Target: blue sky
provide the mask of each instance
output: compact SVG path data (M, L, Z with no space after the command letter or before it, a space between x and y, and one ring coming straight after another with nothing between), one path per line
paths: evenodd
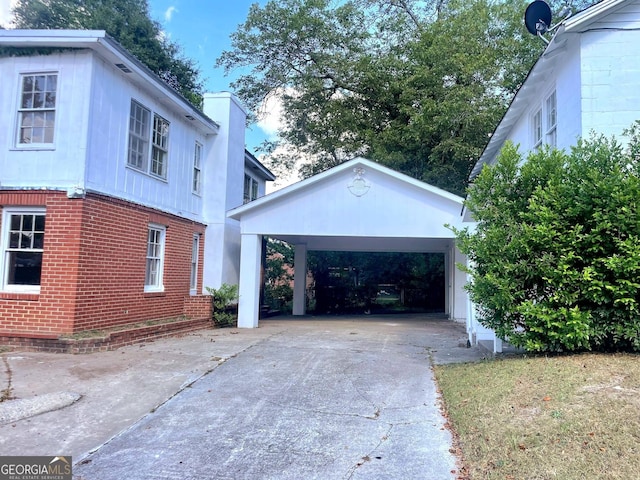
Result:
M199 67L205 83L205 92L232 91L230 84L234 77L225 77L223 71L215 68L215 62L222 51L230 48L230 35L237 30L238 25L246 20L251 4L256 3L265 4L267 0L148 0L151 17L161 23L164 31L172 41L181 46L186 57L193 59ZM266 122L263 126L253 125L247 130L246 142L249 150L254 151L257 145L274 133Z

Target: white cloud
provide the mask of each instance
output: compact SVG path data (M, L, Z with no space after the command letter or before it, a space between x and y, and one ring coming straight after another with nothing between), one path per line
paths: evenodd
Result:
M278 147L269 155L261 155L258 157L261 162L271 166L272 170L277 176L276 181L267 183L266 193L271 193L300 180L300 178L297 172L303 162L303 158L291 145L284 143L280 143ZM282 97L283 91L277 91L270 95L266 99L259 108L257 126L267 135L269 140L273 141L278 140L278 132L283 123L283 114ZM291 170L275 165L270 165L270 160L279 156L298 157L299 159Z
M10 27L12 23L12 18L11 11L13 7L17 4L17 0L12 0L8 1L4 0L0 0L0 26Z
M171 21L174 14L178 12L178 9L174 6L170 6L165 12L164 14L164 18L166 22L170 22Z
M273 157L280 155L293 156L297 156L298 159L291 170L289 170L271 165L269 156L265 155L261 155L257 158L264 164L270 166L272 171L276 176L276 181L266 183L266 194L271 193L302 180L298 172L300 168L305 162L304 157L295 150L291 145L282 143L278 146L272 154Z
M259 118L257 123L258 127L272 139L276 139L278 131L283 123L282 115L283 111L282 106L282 99L280 93L269 95L260 107L259 112Z

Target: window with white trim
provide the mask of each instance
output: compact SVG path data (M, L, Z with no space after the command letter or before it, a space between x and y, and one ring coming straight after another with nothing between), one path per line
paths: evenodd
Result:
M151 167L151 174L155 175L162 178L166 178L166 169L168 153L168 144L169 122L165 119L154 113L152 150Z
M146 167L148 154L148 138L150 111L136 102L132 100L131 104L130 117L129 142L128 165L139 170L146 171Z
M195 142L194 153L193 173L192 186L192 192L196 194L201 194L201 166L202 150L202 146L199 142Z
M164 291L163 280L164 252L165 248L166 226L151 224L148 228L147 250L146 259L145 283L144 292Z
M534 149L538 149L542 144L542 109L539 109L534 113L532 123L533 143Z
M155 113L151 117L151 111L133 99L131 102L130 117L128 150L127 165L133 168L156 177L166 179L168 158L169 124L167 120Z
M533 148L537 150L544 144L554 148L557 144L557 96L554 89L545 99L535 112L531 118L531 132Z
M555 89L545 101L546 117L546 143L552 147L555 147L557 142L557 135L556 131L557 125L557 109L556 94Z
M54 140L57 86L57 74L53 73L46 74L22 74L21 79L21 93L18 112L18 126L17 141L18 145L40 145L53 144Z
M2 290L31 293L39 293L41 279L45 232L45 208L5 208L3 212L2 225L2 236L0 240L2 251L2 257L0 261L2 272Z
M245 174L244 181L244 189L243 202L245 204L258 198L258 181L249 175Z
M192 248L191 264L190 275L190 292L192 295L197 293L198 262L198 257L200 241L200 235L195 233L193 237Z

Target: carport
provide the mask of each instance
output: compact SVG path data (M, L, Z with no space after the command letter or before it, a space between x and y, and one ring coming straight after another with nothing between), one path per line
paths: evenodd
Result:
M293 315L306 315L306 278L307 252L312 251L408 252L417 253L443 253L445 257L445 313L450 319L462 322L467 320L468 297L464 288L467 276L456 267L456 263L465 263L467 258L456 249L453 232L444 225L462 227L462 198L363 158L356 158L324 172L229 211L227 216L240 221L241 241L238 324L241 329L258 327L259 317L263 238L268 237L284 241L295 246L295 267Z

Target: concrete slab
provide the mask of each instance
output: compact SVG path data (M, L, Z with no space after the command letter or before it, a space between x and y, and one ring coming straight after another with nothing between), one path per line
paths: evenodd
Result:
M282 478L455 478L456 460L449 451L451 439L440 410L430 364L484 359L488 352L476 347L467 348L464 326L444 320L414 316L369 316L296 319L272 319L261 321L261 328L248 330L210 330L104 353L77 355L10 352L4 355L10 367L13 395L22 398L70 389L83 397L66 408L0 426L0 449L3 455L73 455L77 479L140 478Z

